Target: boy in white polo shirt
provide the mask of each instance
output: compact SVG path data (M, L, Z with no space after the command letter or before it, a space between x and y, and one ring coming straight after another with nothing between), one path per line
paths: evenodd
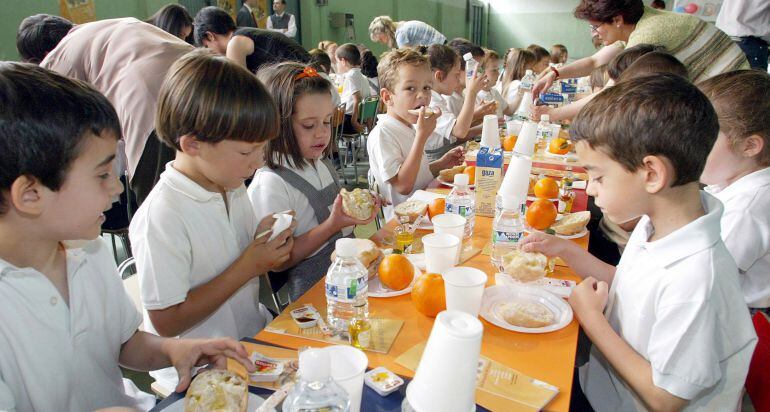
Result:
M387 53L378 64L378 73L381 85L381 97L387 108L386 114L380 115L377 124L369 135L367 146L371 170L383 197L392 204L384 207L385 218L389 220L394 216L393 207L407 200L414 191L425 188L441 170L461 164L463 160L462 148L456 147L448 152L438 160L429 163L424 152L426 142L436 126L437 118L441 116L440 110L428 117L424 114L431 95L432 75L427 57L412 49L398 49ZM419 110L420 116L409 112Z
M251 208L244 183L263 162L263 147L278 131L278 119L275 105L262 84L247 70L223 57L200 50L186 54L172 66L160 91L156 130L163 142L176 150L176 159L168 164L160 179L134 217L129 231L138 271L147 329L162 336L198 337L209 336L240 338L256 335L272 317L259 302L259 276L287 261L293 244L291 227L268 242L273 217L266 217L259 223ZM176 385L176 371L167 369L151 373L159 383L169 390Z
M337 60L337 72L343 76L343 87L340 96L341 102L345 104L345 110L343 126L343 133L350 134L360 133L364 130L362 125L358 122L359 118L359 103L363 101L367 98L371 97L371 88L366 78L361 71L361 55L357 45L348 43L338 47L335 53Z
M224 354L235 357L251 370L243 345L229 339L203 341L167 339L137 331L141 317L123 288L111 253L99 236L104 211L111 207L111 198L121 192L121 184L112 171L117 144L121 131L117 115L107 99L85 83L69 79L33 65L5 62L0 64L0 410L87 411L116 406L137 407L136 401L125 393L119 366L145 371L174 365L183 378L177 389L182 390L189 384L191 368L198 363L224 365ZM89 239L74 243L67 239Z
M702 82L697 86L709 97L719 117L721 131L706 164L701 182L709 185L706 190L722 201L725 209L721 222L723 240L738 265L741 284L745 300L752 312L761 310L770 315L770 74L754 70L740 70L719 75Z
M611 220L621 222L642 216L630 238L618 267L603 263L569 241L545 235L530 236L524 240L524 250L561 256L576 272L586 277L572 292L569 301L580 324L593 343L589 362L580 369L580 386L596 411L645 410L696 410L725 411L737 409L757 338L741 295L737 269L720 236L721 202L700 190L698 180L718 132L717 116L706 97L685 79L668 73L627 80L597 95L573 122L571 131L579 158L590 174L588 192Z

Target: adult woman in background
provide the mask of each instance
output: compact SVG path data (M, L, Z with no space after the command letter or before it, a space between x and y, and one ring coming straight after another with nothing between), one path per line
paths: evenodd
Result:
M192 35L193 27L193 19L184 6L177 4L168 4L160 9L153 15L144 21L153 25L185 41L190 44L194 44Z
M421 21L403 21L395 22L388 16L379 16L374 18L369 27L369 32L371 40L385 45L392 48L397 48L419 46L429 46L433 44L444 44L446 41L446 37L433 27Z

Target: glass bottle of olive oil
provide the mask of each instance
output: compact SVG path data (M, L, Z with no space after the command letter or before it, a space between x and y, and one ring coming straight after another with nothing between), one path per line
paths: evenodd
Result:
M351 320L349 326L349 334L350 344L355 347L361 349L366 349L370 346L371 332L371 324L369 320L365 305L356 305L354 308L354 316Z

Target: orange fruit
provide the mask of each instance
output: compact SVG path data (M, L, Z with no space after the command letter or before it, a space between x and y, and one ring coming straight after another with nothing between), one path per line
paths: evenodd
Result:
M548 199L554 199L558 198L559 194L559 187L556 181L549 177L545 177L540 179L535 183L534 188L534 193L537 198Z
M428 273L421 276L416 280L411 293L413 303L416 309L425 316L434 317L439 313L446 309L446 302L444 284L442 276L438 274Z
M464 171L463 173L469 176L469 184L473 185L475 183L476 167L474 166L467 166Z
M445 211L445 198L436 198L429 204L428 209L428 213L431 220L435 216L443 214Z
M504 151L513 151L514 148L517 141L517 136L513 135L510 135L505 138L503 142L503 147Z
M393 254L385 257L380 264L378 270L379 278L381 283L388 288L397 291L405 289L410 285L414 277L414 268L410 261L403 255L399 254Z
M548 228L556 221L557 215L557 209L553 202L547 199L537 199L528 206L525 216L527 224L531 227L538 230L544 230Z
M562 138L555 138L550 142L548 152L556 154L563 155L568 153L570 149L570 144L566 139Z

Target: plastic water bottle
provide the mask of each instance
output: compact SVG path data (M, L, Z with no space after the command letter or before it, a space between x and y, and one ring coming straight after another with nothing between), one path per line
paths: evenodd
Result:
M282 412L300 412L315 411L346 412L350 410L350 401L348 393L330 377L330 358L328 352L322 349L307 349L299 354L299 380L289 393L283 403Z
M454 176L454 187L446 199L446 205L445 212L457 214L465 218L466 222L464 232L464 239L468 239L472 236L475 219L475 194L469 190L469 176L461 173Z
M524 223L522 218L524 209L524 202L516 197L500 196L500 207L496 212L492 228L492 244L491 263L500 271L502 271L503 256L517 247L518 242L524 237Z
M327 273L325 280L325 286L327 305L327 323L337 331L347 333L350 322L355 317L355 306L365 306L364 313L368 314L368 271L356 257L357 249L354 239L338 239L336 243L336 258Z
M469 52L463 55L463 59L465 60L466 68L466 76L468 79L472 78L477 69L478 63L473 57L473 55Z
M528 69L525 74L521 80L519 87L520 88L525 91L532 91L534 84L536 80L535 76L532 70Z
M525 121L529 120L532 112L533 104L533 98L532 91L535 81L535 77L532 70L527 70L525 76L523 77L519 86L524 92L524 93L517 109L514 115L514 119Z
M536 135L536 147L540 150L545 150L545 149L553 137L553 133L549 123L550 117L546 114L542 114L540 120L537 130Z

